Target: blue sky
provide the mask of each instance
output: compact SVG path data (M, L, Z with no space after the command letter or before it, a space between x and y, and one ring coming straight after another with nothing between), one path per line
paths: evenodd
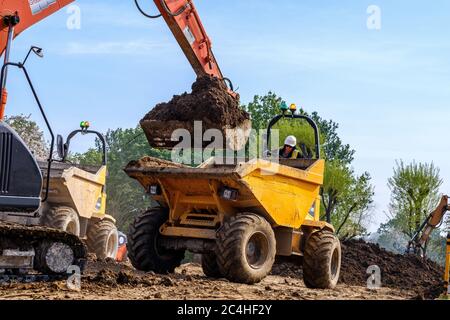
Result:
M249 102L255 94L264 94L272 90L289 102L295 102L308 111L316 110L324 117L339 122L342 139L357 150L354 166L357 172L370 171L376 188L375 218L372 230L384 219L390 194L386 184L396 160L433 162L438 166L445 181L442 192L450 192L450 166L447 156L448 121L450 117L450 24L448 17L450 2L443 0L426 1L382 0L301 1L297 0L229 0L225 1L197 0L196 5L214 45L214 51L223 72L238 88L243 103ZM164 21L144 19L136 10L132 0L83 0L75 2L81 8L81 30L68 30L65 24L70 15L63 10L23 33L14 43L13 59L22 59L31 44L45 49L45 60L30 59L28 67L55 131L65 135L77 126L81 120L90 120L94 128L104 132L109 128L134 127L150 107L190 88L195 76ZM30 113L42 124L24 81L15 70L9 81L9 114ZM381 10L381 30L369 30L366 25L369 5L377 5ZM75 147L80 151L87 149L92 141L83 139ZM143 6L155 13L153 1L141 0Z

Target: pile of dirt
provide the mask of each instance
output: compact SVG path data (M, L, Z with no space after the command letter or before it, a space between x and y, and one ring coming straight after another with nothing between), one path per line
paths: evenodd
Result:
M381 248L379 245L365 242L361 240L356 240L343 243L342 248L343 257L341 271L341 282L350 285L365 286L369 276L366 272L368 268L373 265L377 265L381 270L381 280L383 286L393 288L409 291L417 293L418 298L433 299L438 297L442 292L443 284L442 279L444 272L443 268L431 261L422 259L414 255L401 255L390 252Z
M228 89L224 82L217 78L209 76L198 77L196 82L192 85L192 92L174 96L170 102L157 104L141 121L140 124L144 131L151 146L159 148L172 148L179 143L171 141L172 133L177 129L187 129L191 134L191 138L194 139L194 121L202 121L202 133L209 129L217 129L228 135L225 130L240 127L248 130L251 128L250 115L240 108L239 97L236 98L229 94ZM239 143L245 145L245 139ZM208 145L211 142L205 142L204 146Z
M429 260L424 260L414 255L401 255L390 252L373 243L368 243L362 240L352 240L342 243L342 260L340 280L340 284L353 286L366 287L369 276L366 271L370 266L377 265L381 270L381 277L382 287L402 290L415 294L417 299L436 299L442 294L443 288L443 284L442 279L444 272L443 268ZM303 276L300 262L295 263L282 261L275 264L271 274L291 278L300 278Z
M187 166L184 166L184 165L152 157L145 157L141 159L136 161L131 161L127 166L125 170L149 168L182 168Z

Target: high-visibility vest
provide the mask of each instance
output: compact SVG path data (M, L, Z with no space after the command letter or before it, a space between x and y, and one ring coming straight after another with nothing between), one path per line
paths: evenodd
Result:
M300 154L298 150L295 150L292 152L291 159L297 159L299 155Z

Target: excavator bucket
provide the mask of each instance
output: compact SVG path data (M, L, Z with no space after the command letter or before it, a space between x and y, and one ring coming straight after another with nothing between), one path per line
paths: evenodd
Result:
M218 143L220 149L240 150L244 148L248 140L251 129L251 121L247 120L238 126L233 128L225 126L223 127L209 127L205 128L200 125L196 126L195 121L172 121L144 120L139 122L144 132L151 147L159 149L167 149L171 150L175 148L183 146L183 148L188 145L194 148L207 148L212 142L206 138L208 134L206 131L210 129L220 130L220 136L224 139ZM215 144L218 140L213 140Z
M167 103L161 103L157 105L141 120L140 124L151 146L155 148L172 149L179 146L185 149L203 148L213 144L215 149L225 149L240 150L245 147L252 127L249 115L239 106L239 97L230 93L225 83L219 78L208 76L201 76L192 86L192 92L174 96L172 100Z

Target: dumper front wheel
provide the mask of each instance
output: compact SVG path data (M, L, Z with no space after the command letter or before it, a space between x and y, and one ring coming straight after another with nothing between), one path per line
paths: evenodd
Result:
M271 270L275 259L276 251L276 242L274 233L270 224L263 217L250 213L244 213L235 216L225 223L218 233L217 246L217 261L220 271L228 280L239 283L253 284L259 282L267 276Z
M108 220L103 220L95 222L89 225L87 243L89 251L95 253L98 259L105 259L107 258L116 259L118 248L119 237L117 228L113 222Z
M217 263L217 257L215 253L207 253L202 255L202 269L204 273L207 277L214 278L220 278L222 277L222 273L220 272L219 267Z
M336 287L339 279L341 263L341 247L339 239L330 231L319 231L311 235L307 241L305 248L303 263L303 276L305 285L309 288L322 289L332 289Z
M69 207L61 206L56 207L52 207L44 212L41 218L41 223L46 226L67 232L80 237L80 221L77 212L73 208Z
M181 265L181 262L184 258L185 250L166 250L160 245L160 241L161 236L159 230L162 225L168 220L168 214L164 209L156 208L143 213L136 217L131 227L127 245L128 255L132 264L136 269L147 272L151 271L162 274L174 272L175 268Z

